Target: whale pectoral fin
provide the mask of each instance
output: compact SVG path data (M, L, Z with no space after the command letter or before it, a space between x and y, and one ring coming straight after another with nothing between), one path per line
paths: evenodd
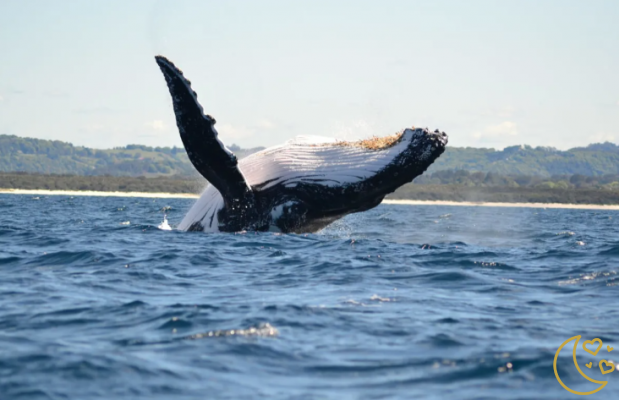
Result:
M173 101L173 106L177 124L181 138L190 160L199 173L218 189L227 204L235 204L252 195L251 190L239 168L237 158L218 138L218 134L214 127L215 119L205 114L197 99L197 95L191 88L191 82L184 77L182 72L171 62L162 56L154 57L164 76Z

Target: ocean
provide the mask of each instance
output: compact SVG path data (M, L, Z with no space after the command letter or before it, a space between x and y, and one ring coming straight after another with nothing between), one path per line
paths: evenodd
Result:
M562 342L582 334L576 353L580 370L593 379L608 382L602 389L586 398L610 398L619 395L619 372L601 374L613 359L619 361L618 275L619 261L619 212L602 210L384 205L367 212L350 215L316 234L239 233L233 234L186 233L167 229L178 224L194 200L186 199L0 195L0 399L558 399L579 398L561 386L556 376L573 391L588 392L600 386L583 378L575 367L570 343L553 359ZM583 351L583 341L600 338L597 356ZM599 342L590 342L587 350L595 350Z

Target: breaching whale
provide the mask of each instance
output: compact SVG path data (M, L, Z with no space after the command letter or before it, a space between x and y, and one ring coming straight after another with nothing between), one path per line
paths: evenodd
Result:
M171 96L178 129L189 159L198 172L210 183L179 225L179 230L214 232L235 232L244 230L293 232L297 233L318 231L337 219L351 213L365 211L379 205L385 196L423 173L445 150L447 135L443 132L410 127L392 136L352 142L345 142L323 137L298 137L283 144L260 151L240 160L218 139L214 118L204 113L190 82L176 66L163 56L155 56L156 61L164 75Z

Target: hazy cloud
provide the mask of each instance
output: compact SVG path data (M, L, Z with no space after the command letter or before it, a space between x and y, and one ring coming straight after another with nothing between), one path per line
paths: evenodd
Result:
M44 93L45 96L57 98L65 98L70 96L68 92L61 90L51 90L49 91L44 92Z
M255 130L245 126L234 126L230 124L223 124L217 129L220 134L225 138L237 140L254 136Z
M496 125L488 126L482 131L475 132L472 136L477 139L488 138L497 138L509 136L517 136L518 132L517 127L515 123L511 121L506 121Z
M258 122L257 127L260 128L267 129L271 129L275 127L275 124L269 120L267 119L263 119Z
M91 123L93 124L88 124L83 126L79 128L79 131L89 133L97 133L102 131L105 127L101 124L95 123Z
M354 140L366 138L370 137L376 134L374 127L369 123L365 120L357 120L350 122L346 123L338 122L331 130L331 136L341 140Z
M2 95L0 95L0 102L4 101L4 99Z
M168 128L167 127L162 120L154 120L145 124L148 128L149 127L154 130L161 131L165 130Z
M515 107L510 105L497 105L495 106L479 108L472 106L467 106L462 111L468 114L473 115L479 118L483 121L484 120L494 119L507 120L513 119L515 114L517 114L519 110Z
M511 118L513 115L515 111L515 108L511 106L507 106L498 110L497 115L498 117L503 118Z
M78 114L111 114L121 113L122 111L123 110L114 109L107 107L96 107L94 108L83 108L75 109L74 108L73 113Z
M409 63L407 60L403 59L397 59L392 62L391 65L399 67L406 67L410 64Z
M250 126L240 125L233 125L228 123L217 126L217 130L222 136L224 141L229 140L239 140L248 138L253 137L256 133L261 131L266 130L274 129L276 126L273 122L265 118L263 118L256 123Z
M2 86L2 91L6 94L12 94L17 95L26 93L22 90L11 86Z
M592 136L591 139L591 143L608 142L615 142L615 140L617 136L614 134L612 134L604 132L598 132L598 133Z

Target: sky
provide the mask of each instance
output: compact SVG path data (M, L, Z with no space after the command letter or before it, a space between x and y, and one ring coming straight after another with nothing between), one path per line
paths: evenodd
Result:
M351 140L392 134L410 125L442 130L450 136L450 146L503 148L514 145L550 146L563 149L604 141L619 142L619 1L525 0L440 0L424 1L402 0L221 1L105 0L0 0L0 134L59 140L96 148L141 144L152 146L181 146L167 87L153 57L160 53L173 61L191 81L205 112L215 117L222 142L246 147L275 145L298 135L319 135Z

